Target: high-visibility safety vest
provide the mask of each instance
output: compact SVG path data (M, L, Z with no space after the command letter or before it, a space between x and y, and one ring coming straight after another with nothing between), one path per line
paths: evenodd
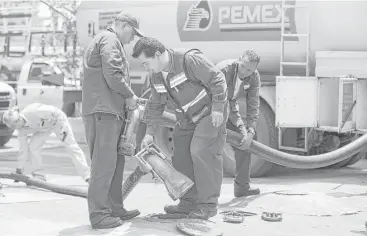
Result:
M207 77L210 70L210 68L206 70L202 68L190 67L189 61L186 56L184 61L184 55L191 53L191 51L170 50L171 66L166 78L162 73L153 73L150 80L152 89L155 89L157 93L166 97L172 104L175 110L177 118L180 124L186 123L196 123L200 121L200 119L210 114L213 106L211 90L204 86L201 80L196 77L202 76ZM223 93L221 100L226 98L226 87L225 85L220 93ZM225 81L224 77L219 70L219 77ZM198 57L197 60L206 60L208 59ZM197 51L192 51L194 53L201 53ZM208 65L208 63L203 63L204 65Z

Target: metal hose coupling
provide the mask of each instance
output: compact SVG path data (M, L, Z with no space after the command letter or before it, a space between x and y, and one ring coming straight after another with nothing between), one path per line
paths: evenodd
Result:
M140 165L135 170L127 179L123 185L122 195L124 200L127 196L137 184L141 177L147 173L151 173L155 176L159 178L164 184L169 195L173 200L176 200L183 196L187 191L189 191L194 184L193 181L186 176L174 169L172 165L167 161L167 157L165 156L154 142L151 142L148 147L143 149L133 156L138 160Z

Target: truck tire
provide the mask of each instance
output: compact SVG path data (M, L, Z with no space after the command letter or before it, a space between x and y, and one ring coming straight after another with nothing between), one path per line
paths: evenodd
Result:
M360 152L350 157L345 160L342 161L326 167L324 168L329 168L336 169L343 168L354 164L360 160L362 159L365 154L364 152ZM349 142L339 147L339 148L350 143L350 142ZM352 142L354 141L350 141Z
M361 153L358 153L345 160L338 163L336 163L325 168L330 168L337 169L346 167L352 165L356 163L363 158L365 154L364 152L359 152Z
M0 136L0 146L4 146L5 144L9 142L12 137L12 135L8 135L10 136Z
M278 149L278 141L277 130L275 126L275 114L266 102L260 99L260 111L257 128L257 133L254 139L261 143L273 148ZM253 155L251 157L251 177L254 178L264 176L271 171L272 167L276 165L257 156ZM231 176L235 176L235 161L234 152L232 148L229 144L226 144L223 154L223 160L224 170ZM246 103L246 99L241 99L237 101L239 102L241 116L245 119Z
M352 165L356 163L365 157L365 152L361 152L353 156L352 157L349 161L344 167L347 167Z

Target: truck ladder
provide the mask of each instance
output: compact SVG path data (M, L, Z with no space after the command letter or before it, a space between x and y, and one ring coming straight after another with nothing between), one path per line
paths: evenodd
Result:
M287 9L289 9L294 8L292 9L301 8L308 8L304 5L292 5L286 4L286 0L282 0L281 13L281 45L280 66L280 76L283 76L284 70L283 72L284 66L304 66L306 71L306 76L309 76L309 65L310 37L310 14L308 10L307 11L307 33L297 34L299 33L285 33L285 13ZM284 49L285 45L284 43L286 38L291 38L289 37L305 38L306 40L306 49L305 47L306 53L305 52L306 57L306 61L304 62L298 62L284 61Z
M286 3L286 0L282 0L281 7L281 38L280 43L281 41L280 70L280 76L284 76L284 66L290 66L305 67L306 72L305 74L308 78L309 74L309 63L310 41L310 13L306 5L296 5L296 2L292 5ZM295 9L297 8L304 8L306 11L307 29L307 33L286 33L285 26L285 12L290 9ZM305 52L306 60L305 62L284 61L285 57L284 52L286 38L305 38L306 42ZM309 135L310 129L302 127L301 126L304 139L302 143L303 143L302 147L298 147L298 144L296 144L296 147L292 146L285 146L282 144L283 136L283 132L282 132L284 128L278 126L278 148L282 150L294 151L297 152L304 152L304 153L308 152L309 140Z

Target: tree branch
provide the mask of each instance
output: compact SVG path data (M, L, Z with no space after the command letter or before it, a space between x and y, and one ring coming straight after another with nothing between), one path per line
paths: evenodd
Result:
M58 10L48 3L46 1L42 0L39 2L41 2L47 6L51 9L65 18L69 20L69 17L67 16L63 13Z

